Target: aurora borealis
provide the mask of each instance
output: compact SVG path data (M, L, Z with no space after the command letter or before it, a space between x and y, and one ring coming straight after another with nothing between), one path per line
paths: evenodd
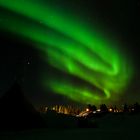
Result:
M52 5L48 2L45 6L42 1L38 0L14 0L14 2L11 0L0 0L0 7L4 8L12 12L12 14L0 13L0 17L3 19L0 23L0 28L5 30L16 34L30 41L39 52L43 59L52 67L65 75L59 76L55 74L49 75L42 74L42 83L46 89L48 88L55 93L66 97L74 101L81 103L93 103L97 104L101 102L107 102L114 101L118 100L121 94L126 90L133 75L133 66L131 62L131 58L128 59L127 54L125 54L123 50L121 50L122 45L119 41L114 39L116 37L111 37L111 34L98 30L101 25L96 26L94 25L91 26L88 22L76 14L68 14L62 10Z

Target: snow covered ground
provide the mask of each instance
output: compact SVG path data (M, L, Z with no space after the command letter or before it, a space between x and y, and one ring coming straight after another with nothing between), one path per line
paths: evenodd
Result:
M94 129L88 128L90 129L62 129L56 130L54 129L38 130L14 133L14 131L12 134L12 132L8 134L9 133L4 133L0 135L0 140L42 140L47 139L54 140L58 139L63 140L63 139L68 140L85 140L89 139L98 140L108 139L113 140L122 140L120 139L127 140L133 140L137 138L138 140L139 138L140 133L139 132L140 130L134 131L133 132L129 130L115 129Z
M38 130L32 130L16 132L0 132L0 140L46 140L44 139L53 140L64 140L62 139L69 140L86 140L90 139L97 140L107 140L105 139L112 140L131 140L140 139L140 115L117 115L110 114L98 119L93 119L98 123L99 127L97 128L50 128ZM60 120L59 124L63 120Z

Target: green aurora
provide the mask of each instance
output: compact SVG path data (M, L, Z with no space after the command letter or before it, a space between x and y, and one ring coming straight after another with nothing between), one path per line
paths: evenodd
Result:
M6 14L0 13L1 18L0 27L1 28L6 30L17 34L29 40L31 40L35 47L41 51L45 52L46 55L43 55L43 58L53 67L73 77L77 77L79 79L84 82L80 84L73 82L68 78L63 77L51 76L49 78L43 75L42 81L46 88L50 87L50 90L56 93L66 97L74 101L82 103L98 103L102 101L112 101L118 100L120 95L124 92L128 85L132 77L133 73L133 67L126 55L121 51L119 42L113 40L108 37L105 37L105 33L99 31L94 27L89 26L83 19L79 18L75 15L68 15L57 8L50 5L45 5L38 0L34 1L35 0L14 0L14 2L11 0L0 0L0 6L13 12L13 16ZM23 18L21 18L15 14L19 15ZM25 20L26 17L29 20Z

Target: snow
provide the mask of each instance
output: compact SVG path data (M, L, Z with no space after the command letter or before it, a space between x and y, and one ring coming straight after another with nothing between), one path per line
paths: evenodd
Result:
M26 131L12 132L0 132L0 140L43 140L47 139L54 140L58 139L63 140L63 139L68 140L86 140L90 139L97 140L107 140L105 139L112 140L119 140L123 139L124 140L128 140L139 139L140 123L140 115L117 114L108 114L104 116L105 117L91 119L90 121L96 121L99 126L98 128L82 128L74 127L75 125L74 126L73 124L73 128L69 127L65 127L65 125L62 127L42 129L30 130ZM68 118L63 120L63 117L58 117L57 121L55 122L59 121L59 123L57 123L53 126L58 125L59 125L64 121L65 123L67 119L68 121ZM53 120L56 116L54 117L52 117L52 119L48 117L48 122ZM70 121L67 123L75 123L74 121Z

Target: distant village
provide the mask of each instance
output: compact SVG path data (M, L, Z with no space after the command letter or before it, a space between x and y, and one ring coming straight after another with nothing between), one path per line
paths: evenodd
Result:
M78 117L86 117L101 113L119 113L123 112L130 113L139 113L140 111L140 104L136 102L136 103L130 105L124 104L123 103L122 108L118 108L116 105L114 106L107 107L105 104L101 104L98 109L95 105L88 104L85 108L82 109L78 107L71 106L57 105L49 107L45 106L41 106L39 109L39 112L43 113L51 111L58 113L70 115Z

